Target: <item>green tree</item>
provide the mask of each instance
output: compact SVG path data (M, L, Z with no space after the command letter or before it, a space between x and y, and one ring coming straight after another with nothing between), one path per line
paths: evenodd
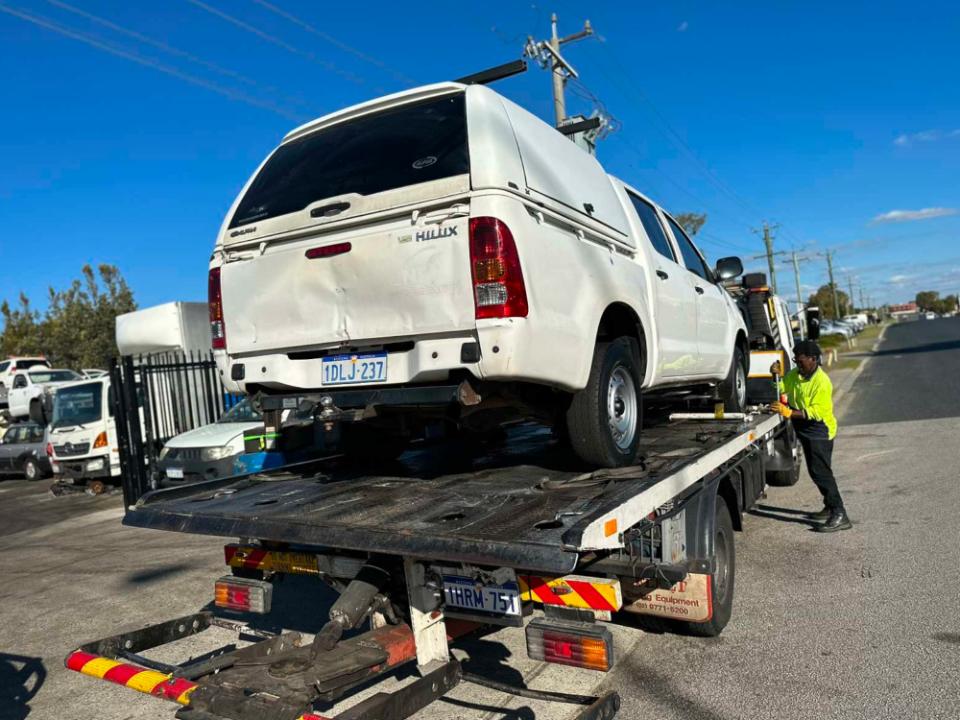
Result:
M828 283L820 287L816 292L809 297L808 302L809 306L815 306L819 307L823 318L832 319L838 319L834 309L834 290L836 293L837 304L841 313L849 306L849 299L848 295L838 288L834 288Z
M4 327L3 332L0 336L0 358L12 355L31 355L42 354L43 348L42 328L39 313L31 308L29 300L25 294L20 293L18 307L12 308L6 300L0 306L0 315L3 319Z
M936 306L939 301L939 292L933 291L921 291L916 294L915 301L921 311L936 311Z
M0 342L4 354L45 354L54 366L75 368L104 367L109 359L117 354L115 339L115 319L117 315L135 310L137 306L133 294L116 266L102 264L95 270L87 264L82 268L81 277L64 290L49 289L49 305L41 320L39 314L30 307L29 300L21 294L19 308L11 309L6 302L0 308L4 321L4 327Z
M674 216L677 222L691 237L696 235L700 230L707 220L707 216L705 213L701 214L695 213L680 213Z

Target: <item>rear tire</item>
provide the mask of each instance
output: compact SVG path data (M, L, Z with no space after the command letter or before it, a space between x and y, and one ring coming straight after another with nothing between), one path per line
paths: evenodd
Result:
M728 506L724 499L718 495L716 499L714 551L717 560L716 568L711 577L711 600L713 611L711 620L705 623L684 623L686 631L691 635L703 637L715 637L720 635L731 617L733 604L736 565L733 523Z
M730 369L726 380L720 384L719 389L720 397L724 404L724 411L729 412L742 412L746 406L747 378L747 371L746 358L739 344L735 349Z
M23 473L26 480L33 482L42 479L42 473L38 464L34 458L27 458L23 464Z
M773 487L789 487L794 485L799 481L803 459L803 452L802 447L798 441L796 447L797 454L794 460L793 466L788 470L769 470L765 473L766 477L766 484Z
M634 464L638 448L642 424L641 376L637 354L630 338L621 337L609 342L599 342L595 347L591 370L586 388L575 394L565 416L570 445L574 451L584 462L597 467L619 467Z

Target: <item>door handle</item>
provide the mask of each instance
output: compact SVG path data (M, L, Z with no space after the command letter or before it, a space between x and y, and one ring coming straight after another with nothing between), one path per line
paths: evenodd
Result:
M701 295L704 294L704 289L700 286L695 286L695 289L697 293Z
M665 280L669 278L669 276L667 272L658 269L656 272L657 275L660 279Z

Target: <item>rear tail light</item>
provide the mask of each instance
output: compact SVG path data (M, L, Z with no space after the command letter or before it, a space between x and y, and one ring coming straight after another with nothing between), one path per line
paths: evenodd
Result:
M223 576L215 582L215 606L234 611L265 614L270 611L272 596L272 585L268 582L252 579L231 576Z
M613 664L613 642L609 630L596 624L551 622L543 619L534 619L526 628L527 655L532 659L606 672L610 670Z
M209 314L213 349L226 349L226 335L223 311L221 288L221 268L214 268L209 271L208 282L208 296Z
M51 442L48 442L46 446L45 452L47 457L52 458L54 455L53 446Z
M107 447L108 443L107 436L106 432L100 432L97 436L94 442L93 447L94 449L98 448Z
M515 317L526 317L529 312L522 271L513 235L505 223L493 217L477 217L470 220L470 252L476 311L476 319Z

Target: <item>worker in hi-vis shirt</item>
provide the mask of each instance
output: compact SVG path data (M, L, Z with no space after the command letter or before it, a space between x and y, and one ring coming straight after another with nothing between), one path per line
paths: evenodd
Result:
M813 528L820 532L831 532L852 528L832 468L832 452L837 429L837 422L833 412L832 383L820 364L822 351L811 339L799 343L793 348L796 366L783 377L783 390L787 397L787 405L775 401L770 408L791 421L803 449L809 474L823 496L824 510L809 514L809 518L823 522ZM782 368L778 360L771 368L771 375L782 376Z

